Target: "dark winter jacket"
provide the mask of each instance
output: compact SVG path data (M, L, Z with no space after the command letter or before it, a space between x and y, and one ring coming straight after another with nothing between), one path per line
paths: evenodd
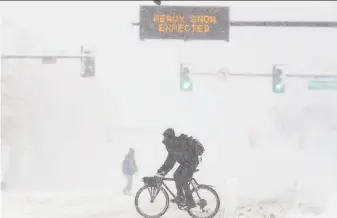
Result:
M181 140L177 137L173 137L173 138L164 139L162 143L166 146L168 153L167 157L164 163L157 172L165 176L173 167L177 161L180 165L186 165L184 164L191 165L191 164L195 165L197 164L198 158L193 155L193 153L189 152L187 148L183 145Z

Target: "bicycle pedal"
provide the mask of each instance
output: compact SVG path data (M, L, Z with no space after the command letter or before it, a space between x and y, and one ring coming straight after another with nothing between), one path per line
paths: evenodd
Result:
M183 210L187 209L186 208L186 205L178 205L178 209Z

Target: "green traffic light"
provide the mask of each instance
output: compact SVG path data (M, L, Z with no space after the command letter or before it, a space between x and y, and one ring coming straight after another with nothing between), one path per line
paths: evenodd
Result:
M276 93L284 93L285 92L285 88L284 84L280 83L276 84L275 84L273 88L273 91Z
M283 70L280 69L274 66L273 69L272 82L273 92L276 93L284 93L285 91L285 85L283 75Z
M189 68L185 67L182 64L180 67L180 90L183 91L192 91L193 87L193 84L189 74L190 74L190 72Z
M181 87L180 87L182 91L192 91L193 87L192 82L190 81L181 81Z
M276 87L277 90L282 90L284 86L281 84L277 84Z
M192 88L192 84L189 82L184 82L183 87L183 89L188 90L190 90Z

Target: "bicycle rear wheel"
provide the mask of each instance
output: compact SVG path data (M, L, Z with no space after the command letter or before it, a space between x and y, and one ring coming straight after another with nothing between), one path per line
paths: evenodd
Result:
M168 209L169 205L169 197L167 192L164 188L160 187L159 188L151 187L146 185L141 188L138 191L135 196L135 204L137 212L141 215L146 218L156 218L160 217L165 214ZM144 212L143 211L140 207L139 205L140 201L140 199L139 199L142 194L147 194L149 197L149 202L152 203L159 199L157 198L159 194L163 194L165 200L164 205L164 207L159 213L151 215ZM143 192L147 192L148 190L148 194Z
M190 216L194 218L212 218L218 213L220 206L220 199L217 193L214 189L209 186L205 185L198 185L198 186L197 190L193 190L193 196L195 201L197 205L197 207L187 211ZM211 203L213 203L214 202L207 201L203 196L202 192L205 192L213 196L215 203L214 210L213 208L210 214L207 214L209 210L207 206ZM200 214L199 216L198 214L198 210Z

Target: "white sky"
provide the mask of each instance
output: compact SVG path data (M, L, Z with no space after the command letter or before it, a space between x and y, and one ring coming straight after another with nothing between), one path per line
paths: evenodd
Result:
M302 71L308 70L317 71L336 71L337 45L336 41L337 35L336 29L301 29L271 28L267 29L255 28L231 28L231 37L230 42L192 42L188 43L156 40L140 42L138 38L138 27L131 27L131 22L138 20L140 4L153 4L149 1L143 2L117 2L69 2L0 2L0 11L4 17L18 23L29 32L34 32L39 36L36 44L46 50L67 50L71 52L78 52L81 44L94 47L97 55L97 69L100 79L115 95L119 94L122 103L126 96L141 95L147 96L152 91L143 87L153 86L153 80L143 78L154 78L158 87L165 87L169 93L177 88L171 84L176 84L179 63L187 61L205 65L205 70L210 70L209 66L221 67L225 63L229 63L231 72L269 72L273 63L285 63ZM219 5L230 6L230 15L232 20L337 20L337 2L298 2L294 1L282 2L249 2L195 1L166 2L162 4L189 5ZM126 83L133 88L120 93L120 90L125 90ZM151 93L159 99L161 94ZM124 107L132 110L130 104ZM196 69L200 69L204 66L197 66ZM138 73L141 68L143 73ZM141 90L136 92L131 90Z

